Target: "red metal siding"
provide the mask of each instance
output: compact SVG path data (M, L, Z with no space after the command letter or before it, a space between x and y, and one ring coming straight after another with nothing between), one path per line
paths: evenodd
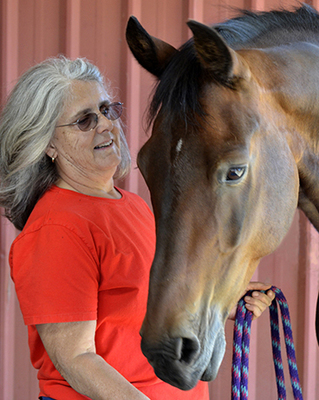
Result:
M150 33L178 46L191 35L185 23L189 18L211 24L236 15L230 7L264 10L280 7L290 7L297 4L293 1L263 0L160 0L0 0L1 38L0 64L1 96L2 102L20 74L32 65L48 57L62 53L70 57L84 56L93 61L113 84L116 96L125 104L124 120L126 124L127 136L133 159L133 171L122 185L127 189L136 192L149 201L148 191L134 163L138 150L147 138L144 115L154 81L150 75L141 69L129 52L125 42L125 28L129 15L135 15ZM255 274L255 278L275 284L283 290L289 302L296 344L297 360L305 398L310 400L319 398L319 351L316 343L314 327L316 298L319 287L319 236L301 213L297 212L292 227L278 251L264 259ZM7 260L9 246L17 232L2 217L0 224L0 400L36 399L38 393L36 375L29 362L26 332L10 278ZM260 319L253 323L250 364L249 398L263 400L276 399L276 386L272 363L268 316L265 312ZM228 347L218 378L211 385L211 398L223 400L230 397L232 323L228 323L227 329ZM288 398L292 399L291 389L288 389ZM319 0L312 3L318 9ZM289 388L289 380L286 367L286 379Z

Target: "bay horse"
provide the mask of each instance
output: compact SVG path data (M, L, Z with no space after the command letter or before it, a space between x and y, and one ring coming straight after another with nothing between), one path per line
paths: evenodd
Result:
M156 250L151 269L147 311L141 331L143 351L159 377L172 385L184 390L192 389L199 380L213 380L216 376L225 351L224 325L228 315L249 282L261 258L274 251L285 236L298 206L319 231L319 14L307 4L293 11L275 11L255 13L244 10L240 16L211 27L192 20L187 23L194 36L178 49L146 32L135 17L130 17L126 32L127 42L136 60L159 80L150 107L150 122L153 126L151 136L138 153L138 165L150 191L156 222Z

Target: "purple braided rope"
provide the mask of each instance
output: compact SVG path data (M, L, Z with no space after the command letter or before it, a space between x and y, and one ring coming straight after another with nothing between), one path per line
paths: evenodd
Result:
M286 391L285 384L284 371L282 361L280 336L278 314L278 308L277 303L275 298L270 307L270 324L272 341L272 345L273 359L276 377L277 390L278 396L278 400L286 400Z
M232 375L232 400L244 400L248 399L248 383L249 361L250 328L252 317L252 313L248 311L242 298L238 304L235 321L234 329L233 352Z
M241 393L241 400L248 400L248 383L249 361L249 355L250 337L251 331L252 313L247 310L244 323L243 339L242 344L242 356L241 379L241 385L240 389Z
M302 390L300 385L298 371L296 361L295 349L294 344L292 330L288 305L287 301L281 290L273 286L272 289L275 292L276 298L280 307L283 328L285 339L286 350L288 362L291 383L295 400L302 400Z
M302 391L300 386L295 354L289 311L287 302L280 289L273 286L271 288L274 292L276 296L270 307L270 324L271 328L273 357L275 370L278 396L278 400L286 400L286 394L284 372L282 363L278 313L277 300L280 307L284 333L290 376L295 400L303 400L302 395ZM248 400L248 382L250 333L252 318L252 314L245 306L244 297L238 303L234 329L233 352L232 379L232 400Z

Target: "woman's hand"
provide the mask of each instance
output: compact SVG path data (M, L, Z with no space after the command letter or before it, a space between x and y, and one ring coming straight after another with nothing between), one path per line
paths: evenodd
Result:
M270 306L272 302L275 297L275 293L270 290L266 290L271 287L271 285L267 285L261 282L250 282L248 286L244 292L243 292L241 298L247 292L253 290L251 296L245 296L244 299L246 308L253 313L253 319L257 318ZM228 318L234 321L236 314L237 306L232 309L232 310ZM260 290L265 290L267 293L261 293Z

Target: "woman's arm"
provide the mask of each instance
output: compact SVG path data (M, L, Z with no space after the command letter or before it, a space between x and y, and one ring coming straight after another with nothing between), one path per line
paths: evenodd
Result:
M36 327L45 348L51 360L58 371L74 390L94 400L147 400L148 398L140 392L102 358L96 354L94 341L96 325L96 321L77 322L40 324Z

